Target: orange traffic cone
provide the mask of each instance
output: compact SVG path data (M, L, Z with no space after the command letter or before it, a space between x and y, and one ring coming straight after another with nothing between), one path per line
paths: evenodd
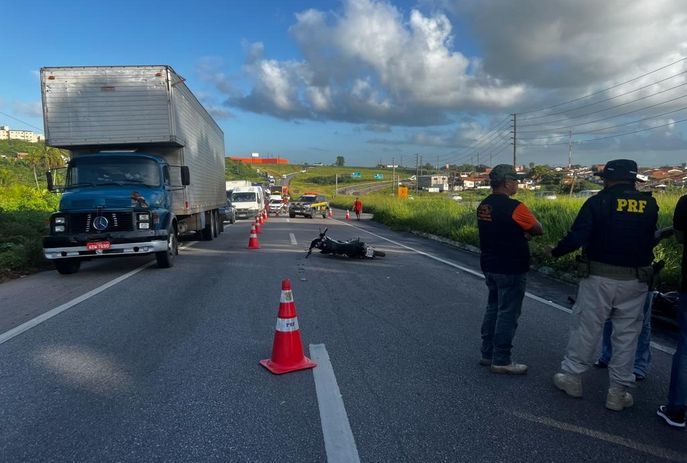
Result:
M252 224L251 227L250 236L248 245L248 249L259 249L260 245L258 240L256 231L255 226L255 224Z
M261 223L259 219L259 216L256 216L254 224L253 224L255 228L255 232L259 234L260 232L261 234Z
M328 218L333 218L333 213L331 208L328 208Z
M315 367L316 363L305 357L302 344L290 280L285 278L282 282L282 286L279 309L276 326L271 359L262 360L258 362L274 374L281 374Z
M345 219L346 220L350 220L350 215L349 210L346 210Z
M263 210L262 214L263 218L263 223L268 221L268 214L266 210Z

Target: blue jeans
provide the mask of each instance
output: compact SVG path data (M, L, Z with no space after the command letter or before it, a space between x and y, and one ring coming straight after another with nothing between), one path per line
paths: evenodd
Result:
M676 351L673 357L668 402L669 411L684 411L687 405L687 293L681 292L679 296L678 311L678 320L680 331Z
M651 337L651 308L655 294L655 291L649 291L646 296L645 303L643 308L644 318L642 329L639 335L633 370L634 374L644 377L647 376L651 360L651 351L650 347ZM613 329L611 319L605 321L603 332L602 349L599 361L609 365L612 354L611 334Z
M482 357L486 359L492 359L492 365L509 365L511 361L512 342L521 312L526 283L526 274L499 274L484 272L487 287L489 291L487 305L481 329L482 345L481 349Z

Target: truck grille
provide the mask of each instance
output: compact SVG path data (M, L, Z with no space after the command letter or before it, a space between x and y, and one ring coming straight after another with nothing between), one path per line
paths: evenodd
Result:
M133 214L130 212L103 212L99 214L96 211L91 213L77 213L69 215L69 228L72 233L95 233L104 232L129 231L133 231ZM93 224L93 219L100 215L108 220L107 227L103 230L97 230Z

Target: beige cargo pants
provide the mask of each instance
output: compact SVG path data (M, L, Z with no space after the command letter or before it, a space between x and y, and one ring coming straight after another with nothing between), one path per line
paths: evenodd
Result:
M600 341L605 320L611 318L613 325L612 341L613 354L609 364L609 386L625 388L634 385L633 366L638 337L642 329L643 313L643 306L648 288L647 284L635 280L618 280L595 275L591 275L580 282L576 302L573 308L570 336L565 356L561 364L561 371L573 375L581 375L593 364L600 352Z

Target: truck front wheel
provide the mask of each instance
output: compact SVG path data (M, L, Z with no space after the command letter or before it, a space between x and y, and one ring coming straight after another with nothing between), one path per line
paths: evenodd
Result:
M158 266L161 268L168 268L173 267L175 258L178 253L178 241L176 233L176 229L172 228L169 233L167 241L167 250L155 253Z
M61 274L73 274L77 272L80 268L81 260L77 259L62 259L58 260L55 260L54 263L57 271Z

